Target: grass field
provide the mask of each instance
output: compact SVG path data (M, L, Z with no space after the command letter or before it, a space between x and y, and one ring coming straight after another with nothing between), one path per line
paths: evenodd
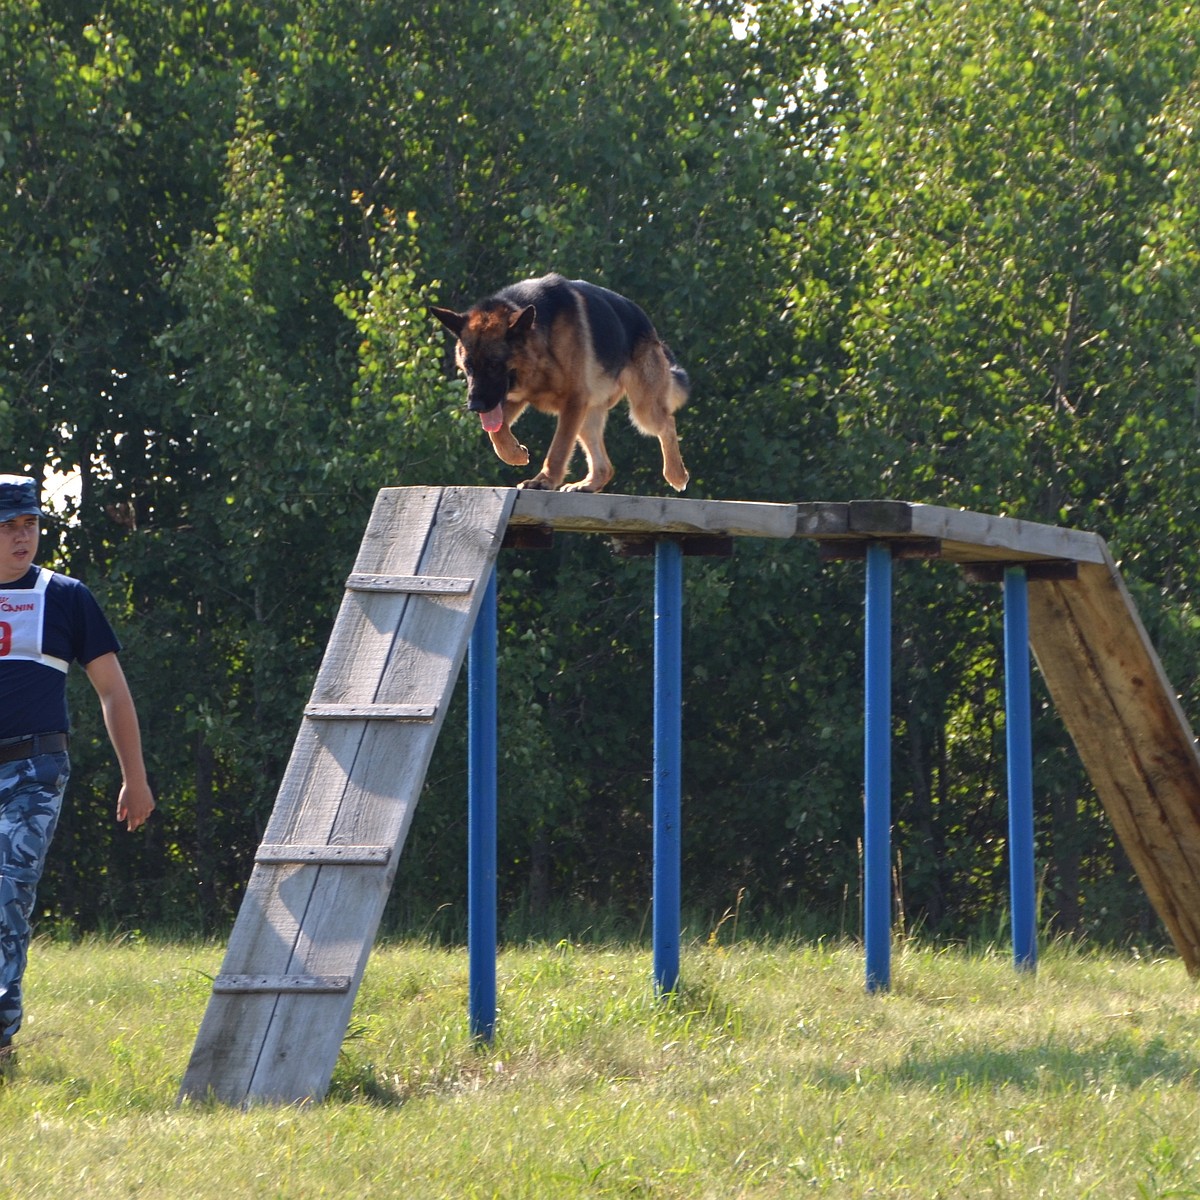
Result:
M31 957L28 1015L16 1074L0 1088L0 1197L167 1197L178 1200L254 1197L679 1197L1030 1197L1081 1199L1200 1196L1200 994L1178 962L1050 947L1035 977L1017 977L1005 955L899 946L889 995L865 995L861 952L853 947L771 943L685 947L683 993L670 1005L652 999L649 953L624 947L536 946L504 950L499 964L501 1024L492 1050L474 1049L466 1033L466 953L401 943L374 953L329 1100L322 1105L242 1111L175 1104L176 1093L223 949L218 946L126 942L37 943Z

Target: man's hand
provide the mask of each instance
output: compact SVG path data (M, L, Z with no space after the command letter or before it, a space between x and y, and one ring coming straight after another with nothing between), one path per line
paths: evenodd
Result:
M125 823L128 831L133 832L145 823L156 806L155 801L148 785L142 784L135 786L123 784L120 791L116 812L117 821Z
M126 823L128 830L133 831L145 823L155 807L155 802L146 778L137 715L122 668L115 653L107 653L88 663L85 669L100 701L105 724L120 765L123 779L116 810L117 819Z

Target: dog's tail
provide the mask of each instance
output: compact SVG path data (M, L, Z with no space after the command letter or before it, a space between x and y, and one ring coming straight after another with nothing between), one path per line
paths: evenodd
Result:
M668 409L673 413L683 406L689 398L691 385L689 377L686 371L678 362L671 348L664 342L659 341L668 363L671 381L668 399Z

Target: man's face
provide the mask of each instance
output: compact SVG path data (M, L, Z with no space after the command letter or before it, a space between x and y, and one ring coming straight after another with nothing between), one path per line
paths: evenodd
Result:
M21 578L35 561L40 533L40 519L34 515L22 515L0 523L0 583L11 583Z

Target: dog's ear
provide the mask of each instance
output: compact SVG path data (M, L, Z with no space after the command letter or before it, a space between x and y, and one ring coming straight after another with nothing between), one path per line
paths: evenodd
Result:
M467 322L467 315L450 309L434 306L429 306L428 312L450 330L456 337L460 335Z
M510 317L508 334L510 338L514 336L524 334L534 327L536 319L536 308L532 304Z

